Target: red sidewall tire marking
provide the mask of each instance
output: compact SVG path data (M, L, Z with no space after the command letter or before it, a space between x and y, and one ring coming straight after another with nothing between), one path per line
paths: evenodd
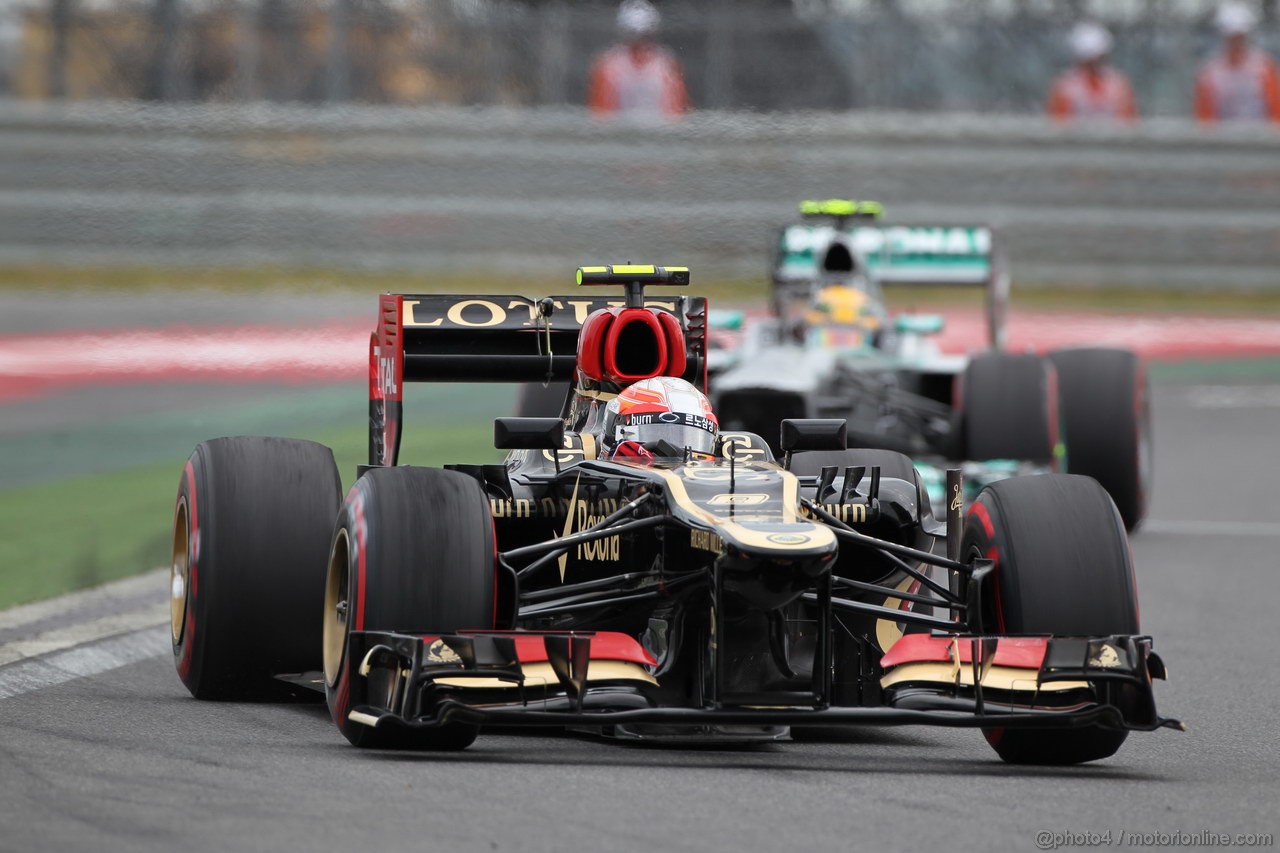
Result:
M178 674L185 683L190 674L194 653L196 626L195 614L197 594L197 566L199 547L199 530L196 488L193 461L189 459L183 471L187 487L188 523L187 561L188 565L187 576L185 619L177 667Z

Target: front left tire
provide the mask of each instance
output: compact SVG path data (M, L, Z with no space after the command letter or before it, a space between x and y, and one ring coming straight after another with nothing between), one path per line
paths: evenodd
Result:
M497 614L494 530L488 502L478 482L462 473L430 468L396 467L371 469L358 480L346 497L333 536L325 587L323 649L326 696L332 719L349 742L359 747L455 750L471 745L478 733L477 726L452 722L434 728L412 729L387 719L374 728L351 718L351 709L363 705L386 711L405 684L397 662L372 662L367 675L360 675L362 661L350 652L352 631L375 631L436 635L495 628Z
M985 558L995 561L995 581L984 604L983 627L987 633L1082 637L1139 634L1138 606L1133 564L1122 519L1107 492L1093 479L1078 475L1046 474L1002 480L983 489L967 514L961 542L962 559ZM1092 761L1113 755L1127 738L1127 730L1094 726L1069 729L985 729L984 736L1004 761L1018 764L1062 765Z

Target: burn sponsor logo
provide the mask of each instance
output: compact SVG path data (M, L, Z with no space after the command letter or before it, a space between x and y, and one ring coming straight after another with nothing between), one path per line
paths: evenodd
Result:
M694 427L714 434L718 428L714 420L701 415L689 413L661 412L663 413L643 413L630 415L627 422L630 426L654 424L676 424Z
M863 504L841 504L823 504L821 507L824 511L843 523L850 524L865 523L867 519L867 506Z
M595 519L592 524L614 513L628 502L624 499L606 498L592 501L576 498L561 498L545 497L539 500L531 498L517 498L511 499L493 498L489 499L491 514L495 519L564 519L568 516L573 516L573 521L565 535L584 528L579 522L583 513Z
M491 515L496 519L503 518L516 518L526 519L534 517L535 503L532 499L506 499L490 498Z

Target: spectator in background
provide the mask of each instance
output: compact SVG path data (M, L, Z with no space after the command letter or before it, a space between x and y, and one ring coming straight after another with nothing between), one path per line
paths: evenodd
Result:
M1059 121L1086 119L1132 120L1137 117L1132 87L1125 75L1104 63L1112 47L1112 38L1106 29L1092 21L1081 21L1073 28L1069 37L1069 45L1076 65L1055 78L1048 102L1048 113Z
M646 0L623 0L618 10L617 23L622 42L600 55L593 64L590 75L588 101L590 109L595 113L648 117L674 117L688 110L686 90L680 66L670 51L654 41L661 20L658 11Z
M1280 121L1280 82L1275 61L1265 52L1249 43L1249 37L1256 24L1256 17L1248 7L1238 2L1228 2L1219 7L1216 18L1216 26L1222 37L1222 50L1207 61L1198 74L1196 86L1195 111L1198 119L1208 122L1225 121Z

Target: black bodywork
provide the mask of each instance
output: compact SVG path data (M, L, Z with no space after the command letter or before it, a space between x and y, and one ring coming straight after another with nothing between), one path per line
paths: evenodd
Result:
M1165 673L1146 636L1049 637L1030 690L1003 688L987 677L1000 641L983 618L993 567L988 560L957 561L961 505L952 503L938 520L919 482L881 475L879 467L828 467L815 476L797 477L775 460L767 441L753 433L726 433L714 458L674 456L649 465L600 460L591 435L528 419L500 424L499 431L531 446L512 450L503 465L447 465L476 479L487 493L497 541L499 630L444 635L351 631L350 659L404 675L384 698L353 707L369 725L432 727L448 722L584 727L632 737L728 736L773 738L798 725L919 723L969 727L1074 727L1094 725L1146 730L1177 723L1157 715L1150 684ZM370 465L394 465L400 425L399 396L403 381L566 380L574 369L572 336L591 300L562 296L539 302L510 297L472 297L387 296L371 348ZM954 681L900 680L886 686L884 655L904 633L928 634L955 651ZM637 639L651 657L642 677L593 678L592 642L607 631ZM684 297L654 302L676 314L687 334L690 378L703 380L706 303ZM530 680L517 648L531 639L540 644L554 678ZM797 431L787 450L831 448L837 432L819 426L814 432Z

